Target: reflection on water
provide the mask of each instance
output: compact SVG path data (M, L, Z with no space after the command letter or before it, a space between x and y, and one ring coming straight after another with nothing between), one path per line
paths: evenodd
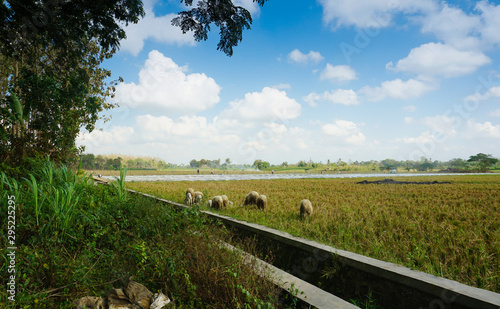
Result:
M127 176L125 181L205 181L215 181L244 180L282 179L292 179L315 178L355 178L378 177L384 177L389 178L393 177L426 176L465 175L482 175L477 173L472 174L468 173L430 173L414 174L410 173L390 174L385 173L349 174L330 174L296 173L298 174L239 174L205 175L158 175L136 176ZM114 180L116 176L103 176L103 178ZM494 174L486 174L490 176Z

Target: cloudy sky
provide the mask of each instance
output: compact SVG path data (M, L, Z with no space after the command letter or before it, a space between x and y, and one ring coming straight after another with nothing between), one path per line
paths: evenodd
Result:
M311 159L315 161L382 160L388 158L403 160L467 158L480 152L500 156L500 5L490 1L378 0L333 0L299 1L269 0L261 9L249 0L233 0L252 12L253 28L244 32L243 39L231 58L216 49L219 38L215 25L206 42L195 42L191 36L170 25L171 19L183 8L177 0L145 0L146 17L137 24L126 27L127 39L121 42L121 50L103 65L112 71L114 78L123 77L124 82L117 87L114 100L121 106L106 114L113 116L111 121L97 124L100 129L90 133L82 131L76 143L86 146L86 153L103 154L124 154L159 157L168 162L186 165L191 159L230 159L234 163L252 163L259 158L275 164Z

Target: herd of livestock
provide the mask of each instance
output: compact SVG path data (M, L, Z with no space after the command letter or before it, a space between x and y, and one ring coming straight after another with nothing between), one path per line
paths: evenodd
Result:
M249 207L256 206L257 209L265 211L268 206L268 203L266 195L259 195L256 191L252 191L247 194L243 202L239 207ZM207 207L212 208L218 210L230 207L234 207L234 203L230 201L227 195L217 195L207 201L206 204ZM189 206L195 204L199 205L203 203L203 193L199 191L195 191L191 188L187 188L185 196L184 203ZM301 217L313 215L313 210L312 203L307 199L303 199L300 203L299 209Z

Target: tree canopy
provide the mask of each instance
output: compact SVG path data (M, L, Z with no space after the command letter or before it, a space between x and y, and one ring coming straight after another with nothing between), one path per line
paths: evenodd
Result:
M4 162L16 165L25 158L40 154L59 161L66 161L77 155L75 140L81 126L92 132L101 111L114 107L105 100L114 93L114 82L105 82L111 75L110 71L101 67L101 63L112 56L125 34L122 26L132 22L137 22L144 14L141 0L112 0L108 1L90 0L75 0L71 1L55 0L40 1L28 0L26 1L3 1L0 5L0 16L2 23L0 30L0 162Z
M491 154L478 153L478 154L470 156L468 160L466 161L477 163L480 170L485 171L491 166L497 163L499 160L495 158L493 158Z
M211 29L210 25L213 23L219 28L220 39L216 49L223 51L227 56L232 56L233 52L233 47L237 46L242 40L242 36L243 30L250 28L252 20L250 12L244 8L239 6L235 6L232 0L199 0L196 6L189 10L180 12L178 17L172 19L172 25L180 27L183 32L193 31L193 34L196 41L207 40L208 34ZM192 6L194 0L180 0L187 6ZM253 0L253 2L257 2L262 7L267 0Z
M258 159L259 160L255 160L252 166L260 170L264 170L270 167L271 166L269 162Z
M126 37L122 24L135 23L144 15L142 0L74 0L70 1L62 0L25 0L21 1L15 0L7 0L0 3L0 16L2 23L0 30L0 48L3 54L20 57L24 56L26 48L33 44L43 46L52 46L61 52L78 51L81 46L85 46L89 39L95 39L104 51L108 52L118 47L120 40Z

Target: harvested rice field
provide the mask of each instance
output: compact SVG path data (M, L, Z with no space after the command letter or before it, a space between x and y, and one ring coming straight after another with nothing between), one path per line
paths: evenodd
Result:
M204 193L205 199L225 193L235 206L217 212L242 220L253 222L346 250L461 282L468 285L500 293L500 175L435 176L398 177L397 181L428 182L438 181L450 183L424 184L358 184L363 178L329 179L285 179L263 180L150 182L127 182L128 188L183 203L187 187ZM261 211L254 207L240 207L245 197L251 190L267 196L268 204L266 211ZM312 202L314 214L302 220L299 215L299 203L306 198ZM369 178L370 182L384 178ZM202 209L208 209L203 202Z

